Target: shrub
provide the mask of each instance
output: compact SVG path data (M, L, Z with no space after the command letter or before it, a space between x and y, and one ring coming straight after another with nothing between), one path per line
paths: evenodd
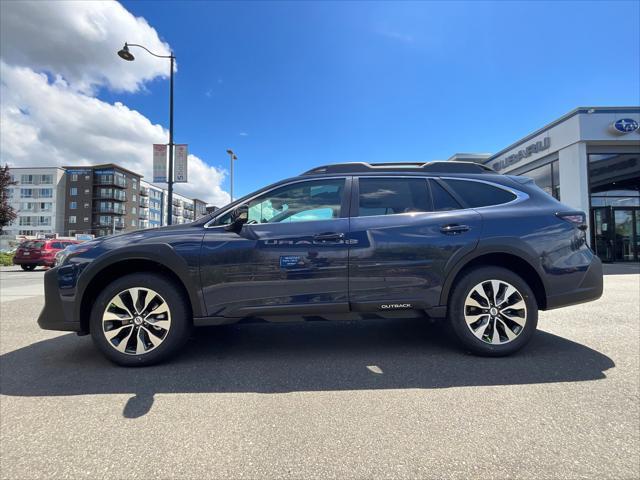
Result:
M13 253L0 253L0 266L10 266L12 265Z

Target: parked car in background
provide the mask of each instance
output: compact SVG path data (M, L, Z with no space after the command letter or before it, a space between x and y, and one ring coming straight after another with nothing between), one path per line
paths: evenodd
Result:
M66 256L59 266L44 275L46 303L38 321L41 328L91 334L97 347L111 360L122 365L149 365L169 357L185 344L192 327L259 319L274 322L296 318L304 320L428 317L445 319L465 349L480 355L501 356L515 352L527 344L537 328L538 312L597 299L602 294L602 263L586 243L586 215L560 203L527 178L501 175L482 165L460 162L434 162L425 164L340 164L321 167L261 189L192 223L128 233L87 242Z
M28 271L32 271L38 266L53 267L55 264L55 258L57 253L63 250L70 245L80 243L73 240L51 239L29 240L21 243L18 247L13 258L13 265L20 265L23 270Z

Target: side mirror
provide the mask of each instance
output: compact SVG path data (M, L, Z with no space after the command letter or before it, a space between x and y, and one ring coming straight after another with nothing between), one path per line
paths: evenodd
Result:
M243 225L248 222L248 204L238 206L233 212L232 215L232 219L231 223L227 226L227 230L232 232L239 233L242 229Z

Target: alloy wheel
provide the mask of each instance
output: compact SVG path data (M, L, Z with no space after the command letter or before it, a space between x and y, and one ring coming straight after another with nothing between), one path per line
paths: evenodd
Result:
M476 338L486 343L497 345L509 343L514 340L523 332L527 319L527 312L526 303L521 293L512 285L504 281L492 279L481 282L471 289L465 300L464 309L464 316L467 326Z
M114 296L108 304L103 314L102 320L103 332L108 342L113 348L121 353L133 355L145 354L156 348L167 338L171 325L171 314L167 303L158 293L148 288L134 287L123 291Z

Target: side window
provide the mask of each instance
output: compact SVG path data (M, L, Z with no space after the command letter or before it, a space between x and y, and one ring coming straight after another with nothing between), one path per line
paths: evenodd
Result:
M285 223L305 221L314 221L334 219L339 217L344 190L344 179L329 179L300 182L278 188L256 198L247 203L249 207L248 224L274 223ZM230 222L230 214L225 214L218 222L218 224L225 224Z
M484 183L473 181L446 179L448 180L444 180L465 203L470 207L474 208L495 205L503 204L513 200L517 197L512 193L503 189Z
M430 180L430 184L434 207L434 211L443 211L454 210L462 208L460 204L456 201L454 197L445 190L440 184L433 180Z
M386 215L413 212L426 212L432 210L425 178L372 178L360 177L359 182L359 216L365 216Z

